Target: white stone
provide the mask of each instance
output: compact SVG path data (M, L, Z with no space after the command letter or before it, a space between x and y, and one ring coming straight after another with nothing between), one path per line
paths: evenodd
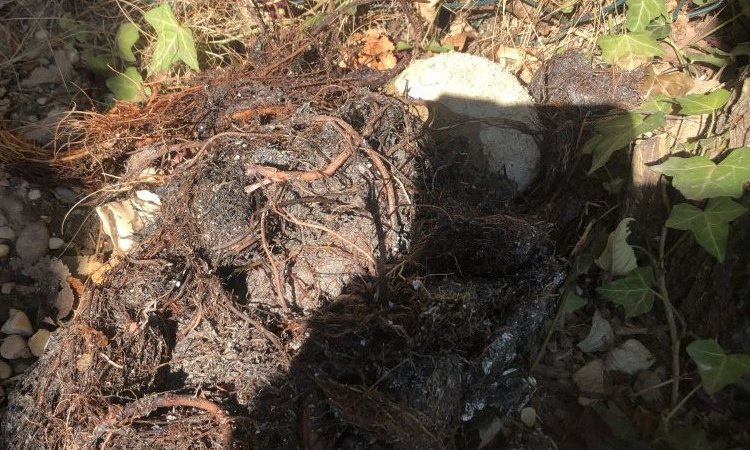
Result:
M0 288L0 292L3 294L10 294L13 290L15 286L16 282L4 282L6 283L2 283L2 285Z
M26 226L21 232L16 243L16 251L19 257L26 263L32 264L47 253L49 242L49 232L44 222L38 221Z
M34 33L35 40L36 39L41 41L47 39L49 35L47 31L42 29L38 30Z
M486 161L478 161L475 166L499 177L505 176L514 183L520 192L527 190L538 175L541 157L541 151L532 133L540 129L538 116L529 93L512 74L499 65L483 57L462 53L450 52L414 62L394 80L393 85L397 93L418 99L437 102L455 114L464 118L482 119L482 123L473 125L478 128L480 157ZM528 128L531 134L513 127L515 123Z
M7 363L4 361L0 361L0 379L4 380L9 378L13 375L13 371L11 366Z
M32 354L37 357L41 357L44 352L49 341L51 334L49 330L43 329L39 329L34 335L29 338L28 342L28 346Z
M25 336L30 336L35 332L27 315L22 311L11 308L9 311L9 317L0 329L0 331L6 334L17 334Z
M524 407L520 413L520 419L526 426L531 427L535 426L536 420L536 410L532 407Z
M56 250L61 248L65 243L61 238L55 237L51 237L48 242L48 246L50 250Z
M586 364L573 374L572 380L582 393L595 394L602 394L606 392L604 372L604 362L600 359L596 359Z
M8 226L3 226L1 227L0 228L0 239L6 239L11 240L15 239L16 235L12 228Z
M28 196L29 200L33 201L37 200L41 198L41 191L37 189L33 189L28 192Z
M9 254L10 250L10 247L6 244L0 244L0 258L4 258L5 257Z
M43 106L47 104L48 100L48 98L46 97L38 97L36 100L36 101L38 104Z
M18 335L10 335L5 338L0 346L0 356L6 359L10 360L22 358L27 358L32 356L26 343L26 339L22 336Z

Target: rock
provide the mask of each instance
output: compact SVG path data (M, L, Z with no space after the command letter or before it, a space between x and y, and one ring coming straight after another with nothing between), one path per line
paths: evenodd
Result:
M526 426L531 427L535 426L536 420L536 410L532 407L524 407L520 412L520 419Z
M9 319L4 323L0 329L3 333L11 335L12 334L16 334L29 337L35 332L27 315L22 311L11 308L9 311Z
M34 38L37 40L42 41L48 38L49 34L46 30L40 29L41 30L37 30L34 34Z
M13 371L11 366L9 364L4 361L0 361L0 380L4 380L9 378L13 375Z
M11 240L15 239L16 235L12 228L8 226L3 226L1 227L0 228L0 239L4 239Z
M33 189L29 191L27 195L29 200L33 201L37 200L41 198L41 191L37 189Z
M61 238L55 237L51 237L48 242L48 246L50 250L56 250L61 248L65 243Z
M54 191L56 197L60 200L67 203L75 203L78 198L78 194L71 189L64 187L56 187Z
M393 85L397 93L414 98L436 102L462 118L484 119L498 123L498 125L483 122L456 128L457 133L469 137L473 163L475 170L486 171L498 177L507 176L520 193L526 191L538 175L541 157L541 152L533 134L540 128L538 116L529 93L514 76L499 65L483 57L462 53L451 52L414 62L394 80ZM467 131L473 135L478 135L478 142L471 142L472 138L467 135ZM519 124L527 129L528 133L521 129L513 124Z
M9 254L10 250L10 247L6 244L0 244L0 258L4 258L5 257Z
M22 358L27 358L32 356L26 343L26 339L22 336L18 335L11 335L6 337L0 345L0 356L6 359L10 360Z
M60 79L60 74L54 68L44 67L36 67L27 78L21 81L21 86L25 88L32 88L44 84L58 82Z
M26 226L21 232L16 243L16 251L19 257L26 263L33 264L48 252L49 240L49 233L44 222L38 221Z
M28 342L28 346L32 354L37 357L41 357L49 341L51 334L49 330L43 329L39 329L34 335L29 338Z
M48 101L48 98L46 97L38 97L36 100L37 104L41 105L42 106L46 105Z
M582 367L576 372L572 376L573 381L581 392L584 393L600 395L606 392L604 372L604 362L600 359L595 359Z

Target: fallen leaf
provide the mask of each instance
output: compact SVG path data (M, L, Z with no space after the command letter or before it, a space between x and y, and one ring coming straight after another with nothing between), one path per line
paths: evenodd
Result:
M392 41L388 38L384 31L376 29L372 29L363 33L359 33L350 37L347 47L355 49L353 53L357 56L345 58L342 62L344 67L352 67L356 69L363 67L367 67L376 70L388 70L394 68L397 62L394 52L396 48Z
M655 357L642 343L635 339L629 339L618 347L611 350L607 355L605 359L605 367L609 370L621 372L631 375L635 374L640 371L650 368L655 363Z
M633 270L637 268L636 258L633 247L626 241L631 232L628 225L636 220L632 218L623 218L615 230L609 235L606 247L600 256L595 261L596 265L602 269L609 272L613 276L618 276L625 275Z
M596 352L606 348L614 341L614 332L609 322L602 317L600 313L597 310L593 316L591 328L587 337L577 345L580 350L586 353Z
M448 36L443 39L442 44L444 46L448 46L452 47L456 51L463 51L466 45L468 35L465 31L457 34Z
M688 74L681 72L675 72L656 74L650 69L648 74L644 80L643 85L644 97L656 95L664 95L674 97L683 96L687 94L694 85L692 77Z
M438 7L441 0L417 0L415 1L419 15L429 24L432 24L437 16L439 9Z

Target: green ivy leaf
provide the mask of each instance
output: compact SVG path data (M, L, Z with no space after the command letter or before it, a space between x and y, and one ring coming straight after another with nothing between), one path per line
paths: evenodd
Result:
M116 42L118 50L122 59L127 62L135 62L136 58L132 50L133 46L139 38L140 34L137 26L130 22L124 22L119 27L116 34Z
M726 196L736 198L742 196L744 183L750 180L750 147L736 148L718 165L704 156L696 156L688 158L672 157L660 165L652 166L652 171L673 177L672 184L687 198L693 200Z
M413 48L413 46L411 43L404 41L398 41L396 45L395 46L395 51L400 51L409 50Z
M690 63L702 63L712 65L721 68L728 64L732 59L728 56L715 53L705 53L707 54L701 53L689 52L684 55Z
M608 300L624 307L625 313L627 318L637 316L648 312L652 309L654 301L654 296L651 286L653 278L653 272L652 267L638 267L625 277L615 281L610 282L596 289L598 293Z
M727 102L730 96L730 92L725 89L719 89L707 94L695 94L676 98L675 100L680 107L678 113L686 115L698 115L710 113L719 108L723 107Z
M177 62L182 61L195 71L199 71L199 66L196 49L191 31L187 28L180 25L168 4L165 3L146 12L143 18L157 31L157 39L148 68L150 74L168 69Z
M714 340L696 340L687 346L687 352L697 365L704 389L710 394L716 393L728 385L737 382L744 375L750 373L750 355L741 354L731 355L727 355L722 347Z
M658 112L669 113L673 110L674 106L672 98L666 95L662 94L657 94L652 96L643 103L639 108L640 111L647 113L654 113Z
M80 43L85 43L88 39L88 32L85 25L81 22L74 19L70 13L64 13L58 20L58 25L65 34L74 38L74 40Z
M587 300L571 292L566 295L564 300L563 307L565 313L572 313L579 309L583 307L587 304Z
M629 112L597 125L596 129L599 134L588 141L582 149L583 153L592 153L592 165L588 173L592 173L605 165L615 151L625 147L641 135L654 129L662 127L666 122L666 115L660 112L649 115Z
M651 21L662 15L666 15L664 0L627 0L626 3L628 7L627 11L626 24L628 31L635 32L644 31Z
M101 76L110 76L113 72L112 68L113 64L110 60L100 56L95 55L90 51L82 53L81 58L91 71Z
M617 35L604 35L598 38L597 42L602 52L602 59L609 64L613 64L627 70L631 70L636 68L653 57L663 55L664 51L656 40L650 33L644 32L632 32L627 34Z
M423 48L423 49L430 52L437 53L445 53L450 52L454 50L453 47L449 47L440 45L438 42L433 41L429 43Z
M726 197L710 199L704 211L694 206L686 203L679 204L674 206L666 223L667 227L680 230L691 231L697 242L720 262L724 261L729 228L729 223L742 215L746 211L743 206Z
M606 247L598 259L595 260L596 265L602 269L609 272L613 276L619 276L624 275L635 269L637 266L635 253L631 245L627 243L627 239L630 234L629 225L636 219L630 218L624 218L620 222L615 230L609 235Z
M127 67L124 72L111 77L106 80L107 87L114 93L115 97L119 100L135 102L141 101L145 99L144 93L143 78L135 67Z

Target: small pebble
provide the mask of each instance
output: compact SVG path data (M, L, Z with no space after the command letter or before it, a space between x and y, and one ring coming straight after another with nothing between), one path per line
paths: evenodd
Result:
M0 258L4 258L5 257L9 254L10 250L10 247L6 244L0 244Z
M49 237L49 242L48 246L50 250L56 250L62 247L65 243L61 238L55 237L51 237L50 239Z
M4 380L9 378L12 376L13 372L12 368L8 363L4 361L0 361L0 379Z
M33 264L48 252L49 240L49 232L46 227L45 223L41 221L37 221L26 226L21 232L16 242L15 249L19 257L26 263Z
M40 105L46 105L48 101L48 98L46 97L38 97L36 100L36 102Z
M536 420L536 410L532 407L526 407L521 410L520 415L520 419L526 426L531 427L535 426Z
M34 34L35 39L39 40L40 41L45 40L48 36L48 32L45 30L41 29L37 31Z
M68 203L73 203L78 199L78 194L72 190L68 188L64 187L57 187L54 191L56 196L61 200Z
M0 239L5 239L12 240L16 237L15 233L11 227L7 226L3 226L1 227L0 228Z
M41 357L45 350L49 341L51 333L45 329L39 329L34 335L29 338L28 342L28 346L32 354L37 357Z
M33 328L27 315L22 311L11 308L9 310L9 319L4 323L0 329L3 333L11 335L17 334L24 336L31 336L34 332Z
M16 282L4 282L6 283L2 283L2 285L0 288L0 293L5 294L10 294L13 290L15 286Z
M68 59L71 64L75 64L79 62L80 58L79 52L74 48L69 48L71 49L67 50L66 55Z
M22 358L27 358L32 356L26 343L26 339L22 336L18 335L10 335L5 338L0 346L0 356L6 359L10 360Z
M37 200L41 198L41 194L40 190L36 189L33 189L28 192L28 198L33 201Z

